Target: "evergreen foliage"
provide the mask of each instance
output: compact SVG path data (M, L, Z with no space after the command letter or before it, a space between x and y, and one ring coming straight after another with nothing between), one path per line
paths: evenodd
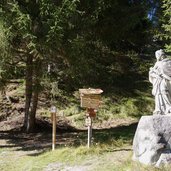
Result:
M171 1L169 0L163 0L163 8L164 20L165 18L163 25L162 25L164 30L164 34L163 32L162 36L165 41L165 46L168 52L171 52Z
M26 93L25 116L25 121L24 125L28 131L33 131L35 123L35 118L39 94L41 89L40 87L42 75L44 74L43 72L48 63L51 59L51 55L55 62L62 50L62 42L64 38L65 31L67 31L70 25L69 21L72 17L77 11L76 9L78 0L68 1L70 0L64 0L57 3L51 0L23 0L25 1L17 0L10 0L8 1L2 1L1 4L3 20L7 29L8 34L7 36L8 40L12 46L13 52L17 53L18 59L17 59L21 64L21 62L25 63L26 67Z
M57 88L70 92L76 90L81 87L99 87L108 90L115 86L132 89L135 81L140 79L147 73L148 65L147 61L150 59L146 54L149 50L153 41L154 32L151 32L153 23L148 16L149 12L155 2L150 1L140 0L136 1L124 0L88 0L84 1L74 0L61 0L57 1L51 0L3 0L0 2L1 8L1 13L3 24L1 24L4 29L1 30L2 35L0 49L4 53L1 62L4 66L3 72L9 67L6 67L7 62L15 68L9 72L14 77L25 77L26 88L25 121L24 125L30 131L34 126L37 104L40 91L44 88L52 92L55 84ZM9 51L8 56L4 54ZM168 9L168 5L164 8ZM165 28L169 27L165 24Z

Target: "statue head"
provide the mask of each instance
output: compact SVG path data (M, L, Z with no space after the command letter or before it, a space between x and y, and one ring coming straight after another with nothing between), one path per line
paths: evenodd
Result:
M155 53L155 54L157 61L163 60L165 57L166 59L166 57L165 53L163 49L159 49L161 50L157 50Z

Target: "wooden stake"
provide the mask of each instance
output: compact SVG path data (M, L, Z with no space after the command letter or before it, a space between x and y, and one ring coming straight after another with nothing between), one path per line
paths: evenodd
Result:
M89 117L90 123L89 121L88 128L88 143L87 144L88 148L90 148L92 135L92 119L93 118Z
M56 138L56 114L57 110L55 106L52 106L51 108L51 112L52 126L52 150L55 150Z
M52 150L55 150L56 140L56 113L52 113L52 120L53 124L52 135Z

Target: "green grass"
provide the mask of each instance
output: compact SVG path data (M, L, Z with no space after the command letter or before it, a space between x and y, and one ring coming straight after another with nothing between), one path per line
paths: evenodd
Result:
M83 131L72 135L67 133L64 137L73 138L75 139L74 144L67 140L66 145L57 145L55 152L48 149L42 149L46 151L44 151L37 153L34 151L24 151L20 148L8 147L10 148L1 148L0 153L0 170L5 171L10 171L8 170L17 171L41 171L45 168L50 164L55 163L61 164L61 167L65 167L68 166L73 167L75 166L86 167L88 171L134 171L133 168L138 168L142 169L141 171L155 171L154 167L146 167L142 165L136 163L131 160L132 154L132 141L136 127L134 124L129 126L123 126L115 128L109 129L97 130L93 130L93 134L94 140L92 144L91 148L88 149L86 144L87 140L87 132ZM139 171L140 170L135 169L135 171Z
M57 147L55 151L44 149L45 151L39 154L27 154L24 152L14 148L0 148L0 170L5 171L41 171L45 168L51 163L59 163L63 165L60 167L71 166L86 166L88 171L159 171L157 170L166 171L170 170L167 168L157 169L152 167L148 167L132 161L131 156L132 158L132 142L136 128L136 124L133 124L129 126L122 126L114 128L108 129L93 130L93 139L91 148L89 150L86 146L87 140L87 132L80 132L75 135L69 135L75 140L70 143L66 142L66 143L62 145ZM131 118L135 118L139 119L142 115L146 115L151 114L154 107L154 103L153 99L151 95L148 91L141 91L137 90L133 93L121 92L114 92L107 95L107 94L102 95L104 104L102 106L98 111L96 119L92 121L94 124L98 124L104 121L108 121L113 120L120 118L124 119ZM56 103L58 110L58 114L61 115L61 114L65 117L70 121L72 125L78 128L83 128L85 121L85 109L80 109L79 99L74 97L68 96L70 97L63 97L63 101L57 101ZM46 117L50 117L50 113L46 105L46 109L42 107L39 111L41 115ZM23 92L23 86L21 86L15 91L22 96Z
M86 170L93 171L147 171L169 171L169 168L165 168L159 169L152 167L142 165L131 160L132 154L131 150L129 151L125 151L128 149L124 148L115 148L116 152L115 151L111 152L107 152L103 150L100 146L94 146L89 149L87 149L87 147L82 146L77 148L69 147L61 148L54 151L48 151L36 156L28 156L16 157L14 154L16 153L9 155L11 156L6 155L6 160L4 160L2 165L1 159L0 162L1 162L0 169L3 171L7 171L11 170L16 171L41 171L49 165L47 164L54 163L58 163L63 165L63 167L68 166L72 167L77 166L88 166Z
M98 110L96 119L92 122L99 124L98 123L106 121L114 120L117 118L123 119L128 118L135 118L139 119L142 115L147 115L151 114L154 108L154 100L151 94L150 88L146 89L145 88L145 87L150 86L143 82L141 82L137 84L137 89L134 89L134 91L128 91L123 89L117 88L116 88L110 92L104 92L102 95L103 104L99 110ZM56 101L53 101L54 105L57 107L58 111L58 115L61 115L68 119L74 127L80 128L84 127L85 123L85 114L86 110L80 107L79 91L75 91L71 96L71 93L67 94L63 92L58 93L57 98L56 96ZM47 105L43 105L38 108L38 114L42 116L43 117L50 117L50 109ZM24 83L20 83L15 91L14 90L15 95L19 96L23 96L24 94ZM48 97L44 99L48 100Z
M103 99L103 104L101 108L97 111L97 116L93 121L93 122L96 126L105 121L111 121L119 118L120 119L137 119L137 120L143 115L150 115L152 112L154 108L154 101L151 95L149 94L143 94L138 92L136 96L128 97L124 98L118 97L114 94L112 95L111 93L110 97L104 96ZM78 102L73 103L62 108L60 107L62 106L56 107L59 109L57 114L60 116L62 115L63 117L68 119L70 121L71 125L77 128L81 128L85 127L85 118L86 110L81 108L80 107L79 100L78 98ZM49 109L45 109L41 108L41 111L38 112L43 116L50 116L50 114Z
M97 116L95 120L93 121L96 123L104 122L105 121L114 120L117 118L123 119L128 118L134 118L138 119L143 115L151 115L154 108L154 100L149 89L145 90L140 90L136 89L138 90L134 90L134 92L125 92L127 91L120 92L114 91L110 93L106 93L102 94L103 105L102 103L102 105L97 112ZM68 101L74 101L69 105L62 109L64 116L71 120L74 125L74 126L79 127L83 126L85 121L85 114L86 110L81 108L80 109L79 99L76 100L78 101L70 100ZM71 98L72 100L72 97L68 97L68 99Z

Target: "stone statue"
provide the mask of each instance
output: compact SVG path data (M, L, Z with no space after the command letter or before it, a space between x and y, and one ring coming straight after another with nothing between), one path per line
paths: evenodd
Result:
M141 163L149 165L153 165L156 167L161 167L168 164L171 164L171 59L167 58L163 50L161 49L157 51L156 50L155 55L157 60L154 66L150 68L149 75L149 80L153 86L152 93L155 97L155 109L152 116L142 116L138 124L136 132L134 136L133 145L133 160L138 161Z
M155 109L153 113L155 115L164 115L171 114L171 60L167 58L163 50L162 49L155 51L155 54L157 61L154 66L155 67L151 67L149 73L149 80L152 84L153 85L152 94L153 95L155 96Z

